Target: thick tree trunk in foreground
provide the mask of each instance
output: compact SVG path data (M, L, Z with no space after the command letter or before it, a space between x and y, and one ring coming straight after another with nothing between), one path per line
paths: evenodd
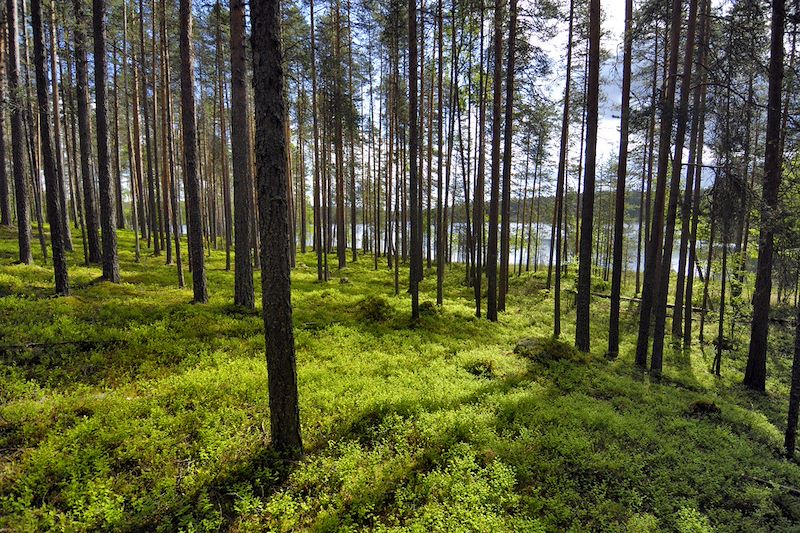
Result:
M206 303L208 298L204 260L200 188L198 173L197 137L196 132L193 60L191 0L180 0L180 46L181 68L181 109L183 137L184 165L184 174L186 193L189 250L193 284L194 302L199 303ZM157 241L156 234L153 239Z
M103 278L117 284L120 280L119 267L117 254L116 215L114 185L110 177L108 124L107 117L107 92L106 88L107 80L105 30L105 20L106 0L93 0L94 61L95 79L97 140L98 152L98 170L100 201L100 215L102 228Z
M54 154L47 90L47 77L45 65L45 55L44 28L42 20L42 8L40 0L31 0L31 9L33 32L34 56L37 99L39 108L39 120L41 139L42 160L46 183L46 197L48 221L50 225L51 241L55 279L55 290L58 295L67 296L70 291L63 234L62 220L58 195L58 179Z
M762 222L759 239L759 249L753 305L751 332L748 360L743 384L753 390L764 392L766 377L766 360L774 246L774 230L777 217L778 194L781 178L782 155L781 150L781 95L784 72L784 53L783 42L785 11L785 0L773 0L772 7L771 51L769 69L768 108L765 144L765 153L762 210Z
M278 1L254 0L251 4L254 95L256 122L255 153L261 240L263 313L265 326L272 444L275 449L291 458L300 457L303 452L301 439L294 342L292 324L288 195L284 122L287 118L283 96L283 72L280 36L280 17Z

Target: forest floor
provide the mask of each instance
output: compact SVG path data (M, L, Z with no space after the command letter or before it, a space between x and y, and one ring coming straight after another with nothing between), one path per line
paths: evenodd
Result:
M423 318L411 325L409 295L394 296L393 274L367 255L325 284L317 283L314 255L301 255L293 275L293 302L305 459L295 464L280 463L269 451L268 395L262 318L232 306L233 274L224 270L224 252L212 252L208 267L210 304L191 306L191 291L177 288L175 268L144 252L141 264L133 262L133 234L120 231L122 284L99 283L100 267L84 268L79 247L70 255L71 297L53 298L50 268L16 265L16 239L13 231L1 230L0 247L0 531L221 531L361 531L778 531L800 531L800 467L781 458L790 361L791 332L773 327L768 395L750 395L740 385L747 343L739 341L725 357L720 379L709 373L714 347L666 353L664 375L657 380L633 368L636 314L635 304L624 303L622 356L612 362L604 359L609 301L598 297L592 304L592 354L582 358L571 349L574 324L572 278L566 282L563 342L552 341L552 301L542 273L513 277L507 310L496 324L474 318L471 290L463 285L463 266L448 270L443 309L435 307L435 274L431 271L422 285Z

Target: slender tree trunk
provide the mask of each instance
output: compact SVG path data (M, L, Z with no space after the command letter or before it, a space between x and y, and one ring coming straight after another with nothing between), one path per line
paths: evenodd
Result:
M81 168L84 202L85 223L89 250L89 263L100 263L102 259L99 231L99 222L97 218L97 203L92 175L91 162L92 158L91 141L92 137L91 133L88 91L88 63L86 53L86 41L85 28L89 26L84 0L75 0L75 7L76 25L74 30L75 48L79 137L81 157Z
M675 88L677 73L679 44L681 29L681 0L673 0L671 11L668 70L665 89L663 93L660 120L659 152L655 195L653 205L654 210L645 260L644 288L642 294L636 353L636 364L643 369L646 365L650 338L651 320L654 302L658 300L659 292L657 285L661 277L661 255L664 232L664 209L666 197L666 177L669 164L669 157L674 109ZM652 366L657 372L661 367L661 361L656 361Z
M661 258L662 264L659 272L660 278L656 283L658 289L654 309L654 324L651 370L659 373L662 368L665 326L667 311L667 301L670 278L677 212L677 205L680 187L680 179L688 116L688 103L691 90L691 81L695 44L695 35L698 6L698 0L690 0L689 9L682 78L676 129L675 150L672 162L669 190L676 193L669 195L666 224L664 236L664 246Z
M51 0L50 5L50 78L53 103L53 133L57 175L58 179L58 192L65 250L70 252L73 248L68 216L68 206L65 182L65 174L63 166L63 154L61 142L61 130L60 107L57 72L58 57L57 52L57 41L56 36L57 28L55 14L55 2Z
M576 306L577 313L576 322L576 347L579 351L588 352L590 348L589 327L590 317L592 232L594 205L598 118L600 48L600 0L590 0L589 11L589 45L586 111L586 141L585 164L581 215L579 261Z
M408 59L409 77L409 126L410 130L409 153L410 183L409 182L411 237L411 256L410 289L412 300L412 320L417 320L419 316L419 283L422 279L422 224L420 206L418 163L419 152L418 145L418 90L417 83L418 79L417 36L416 21L417 17L416 0L408 0L408 11L409 51Z
M0 19L0 225L9 227L12 223L11 192L6 167L6 156L7 158L5 131L6 121L6 105L7 107L5 80L7 79L6 64L7 55L6 48L8 43L7 38L7 28L6 17L8 16L6 11Z
M47 81L44 34L44 27L42 19L42 6L40 0L31 0L31 17L33 29L33 39L36 88L39 111L39 121L41 137L42 160L46 183L46 194L48 221L50 225L50 230L55 280L55 291L57 295L64 296L68 295L70 290L64 241L63 220L60 211L60 202L58 196L58 178L54 153L47 90Z
M489 223L487 262L486 268L488 293L487 298L487 318L491 321L497 321L498 304L497 300L498 286L498 233L500 182L500 154L502 86L502 0L494 0L494 32L493 41L494 59L492 125L491 179L490 194Z
M143 0L139 0L139 11L140 49L139 62L141 70L140 83L141 108L142 112L145 142L145 150L147 170L147 201L149 221L148 245L152 237L153 254L158 257L161 252L159 233L157 199L154 170L153 155L153 145L151 141L150 112L148 102L148 84L147 79L144 28L144 15Z
M782 161L781 144L781 95L784 72L784 52L783 39L786 7L784 0L772 0L771 49L770 53L767 124L765 135L765 153L762 201L762 218L759 239L759 249L753 305L753 309L748 359L743 385L753 390L764 392L766 379L766 361L774 246L774 232L778 217L778 191L780 186Z
M117 229L125 229L125 223L122 193L122 185L121 160L119 133L119 90L118 67L118 57L117 55L118 45L115 39L112 45L112 51L113 73L112 77L113 89L114 116L113 123L114 161L114 184L116 207L116 225Z
M484 188L485 172L485 126L486 104L486 88L484 68L484 17L485 5L484 0L480 0L480 42L479 79L479 113L477 130L476 134L478 147L476 170L476 180L473 211L473 219L475 268L474 285L476 309L476 317L481 318L482 285L483 271L483 239L485 223L484 218L484 204L485 192Z
M93 0L94 65L95 71L96 122L98 154L98 170L100 201L100 215L102 227L103 271L103 279L117 284L120 280L119 267L117 253L117 244L114 184L110 176L107 108L107 71L105 18L106 0Z
M617 177L615 197L613 255L613 267L611 291L611 304L608 353L610 357L617 357L619 350L620 300L623 263L623 252L625 205L625 192L627 172L630 104L631 74L633 29L632 25L633 9L633 0L625 0L625 27L621 110L620 133L620 141L617 170Z
M14 181L16 214L18 233L19 261L24 264L29 264L33 262L31 241L32 235L29 201L30 195L30 188L28 182L25 178L24 157L23 107L20 82L19 35L18 4L16 0L6 0L6 18L8 29L8 74L7 78L9 90L11 129L11 148L13 177Z
M504 312L508 288L510 244L511 194L511 175L514 96L515 47L517 16L517 0L510 0L510 16L507 59L506 82L505 119L502 177L502 215L501 238L500 275L498 301L498 309Z
M184 173L186 184L186 192L190 259L192 270L194 300L197 303L206 303L208 299L202 237L202 222L200 188L197 165L198 157L195 110L195 89L194 85L191 0L180 0L180 46L181 68L181 106L184 161Z
M554 328L553 333L555 337L559 337L561 332L561 245L562 235L561 226L564 208L564 199L563 190L565 186L566 176L567 154L569 142L569 118L571 85L572 45L574 17L574 0L570 0L570 8L566 66L566 77L562 115L561 134L555 198L553 222L551 226L550 257L548 268L548 289L555 269L554 300ZM553 264L553 257L555 251L555 264Z
M165 161L164 172L166 176L165 185L169 190L168 198L170 202L169 208L164 210L166 214L171 209L172 216L165 217L171 219L175 251L175 261L179 287L183 288L185 284L183 270L181 246L181 231L180 227L181 221L178 198L178 189L175 177L175 163L174 159L175 149L173 130L173 123L169 50L167 42L166 0L161 0L162 15L161 24L162 42L161 42L163 93L163 131L164 147L163 151ZM171 248L168 237L166 243L168 250ZM165 227L165 231L169 238L169 227ZM249 254L245 254L249 261Z
M251 171L249 135L247 129L248 105L246 91L245 13L244 0L230 0L231 90L231 140L233 172L235 241L235 274L234 303L250 309L254 308L254 291L249 220L251 191L253 187Z

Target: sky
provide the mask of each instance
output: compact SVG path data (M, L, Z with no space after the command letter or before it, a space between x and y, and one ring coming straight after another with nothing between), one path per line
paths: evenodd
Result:
M597 159L598 165L610 156L616 157L619 144L619 115L621 103L621 86L622 48L624 29L625 0L600 0L603 13L602 29L603 35L602 47L609 51L609 58L601 66L601 101L599 113ZM561 116L561 100L563 96L565 76L565 54L568 32L566 21L553 39L546 42L533 40L553 59L553 69L550 78L541 84L547 89L548 96L555 102L559 109L558 116ZM554 135L550 146L551 164L555 166L559 140L558 135ZM573 155L577 148L572 148Z

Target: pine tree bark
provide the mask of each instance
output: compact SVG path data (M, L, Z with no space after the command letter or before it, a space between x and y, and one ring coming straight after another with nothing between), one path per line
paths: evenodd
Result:
M654 304L659 294L657 284L661 277L661 256L664 231L664 211L666 196L666 179L668 168L674 110L674 102L681 28L681 0L672 0L671 17L669 32L669 48L668 71L666 77L661 106L658 162L655 193L653 201L653 214L645 260L644 286L640 306L640 314L635 361L640 368L646 367L650 337L651 321ZM656 362L656 369L660 368L660 363Z
M254 95L256 122L256 175L261 236L263 317L265 325L272 445L275 450L292 459L302 456L303 450L301 438L294 341L292 323L289 235L289 222L284 122L287 118L283 92L283 71L280 35L280 20L279 3L266 0L254 0L251 5Z
M63 165L63 153L61 143L61 131L60 108L57 73L58 58L56 33L55 2L51 0L49 8L50 12L50 76L53 112L53 132L55 156L58 181L58 194L61 211L63 234L65 250L71 252L73 247L68 215L68 204L66 191L65 176Z
M491 321L497 321L498 304L497 300L498 286L498 236L500 179L500 143L502 120L501 116L502 98L502 0L494 0L494 34L493 38L494 62L492 114L492 142L491 165L490 201L489 210L489 230L487 244L487 262L486 266L487 278L487 319Z
M586 109L586 147L581 216L579 260L576 305L576 348L582 352L588 352L590 348L590 323L592 235L594 208L599 92L600 48L600 0L590 0L589 9L589 46Z
M476 317L481 318L483 266L483 239L485 223L484 218L485 176L485 130L486 94L484 56L484 15L485 9L484 0L480 0L480 59L478 67L479 99L477 138L478 146L477 150L476 177L473 212L473 238L475 263L474 286L476 310Z
M317 258L317 281L327 281L327 269L323 272L323 266L325 250L323 248L323 229L320 175L320 156L319 135L317 95L316 53L315 32L314 0L310 0L309 4L310 8L311 76L312 82L312 121L314 153L313 200L313 219L314 247Z
M418 163L419 152L418 107L418 77L417 34L416 21L417 17L416 0L409 0L408 9L409 53L408 58L409 80L409 157L410 177L409 182L411 238L410 290L412 299L412 320L417 320L419 316L419 283L422 279L422 224L420 206Z
M55 291L57 295L64 296L68 295L70 290L64 241L63 221L61 215L58 194L58 177L53 149L53 145L47 88L47 81L44 34L44 27L42 19L42 8L40 0L31 0L31 17L33 29L34 60L37 98L39 109L39 120L41 139L42 160L46 183L46 194L48 221L50 225L51 242L55 280Z
M555 197L554 202L553 221L551 225L550 256L548 263L547 287L550 288L554 270L555 271L554 292L554 326L553 333L554 337L559 337L561 332L561 259L562 249L561 242L563 233L561 229L564 207L564 197L563 190L565 185L567 158L567 154L569 146L569 131L572 63L574 18L575 2L570 0L570 7L566 67L566 75L562 116L561 133ZM553 260L555 254L555 265Z
M231 138L234 198L235 254L235 269L234 304L253 309L255 304L252 262L251 257L251 242L249 217L251 197L251 192L253 188L250 157L250 146L247 121L248 109L246 89L245 10L244 0L230 0L231 91Z
M748 359L744 379L744 385L752 390L764 392L766 381L766 362L774 246L774 235L776 223L779 219L778 192L781 180L782 153L781 148L781 97L784 72L784 47L783 42L786 8L784 0L772 0L770 60L768 74L768 102L767 123L765 135L765 153L761 216L762 220L759 238L759 248L755 287Z
M6 72L6 68L7 27L6 23L7 11L0 18L0 225L9 227L12 223L11 193L6 168L6 159L7 155L5 134L6 118L6 109L7 105L5 81L7 76Z
M184 167L188 224L189 250L192 274L194 301L198 303L208 303L203 247L201 202L198 172L198 152L195 111L195 90L194 85L191 0L180 0L180 23L181 90L181 108L183 139Z
M12 166L15 194L15 203L18 234L19 261L24 264L29 264L33 262L31 241L32 233L29 202L30 194L30 188L28 182L25 178L24 157L23 107L21 99L19 44L19 28L17 0L6 0L6 18L8 29L8 73L7 77L9 93L11 132L11 144Z
M620 132L620 143L618 157L616 190L615 195L613 258L613 266L611 290L611 304L609 333L608 356L617 357L619 349L620 300L622 280L625 200L625 192L627 172L630 100L633 29L632 25L633 11L633 0L625 0L625 26L621 109Z
M506 305L506 295L508 290L510 243L511 195L511 173L514 97L515 44L517 19L517 0L510 0L510 15L507 60L505 114L502 180L502 215L501 238L500 273L498 302L498 309L504 312Z
M74 31L76 70L78 121L82 184L83 188L83 200L85 224L88 246L88 257L90 263L100 263L102 259L102 251L100 243L99 226L95 189L92 177L92 164L91 133L88 88L88 66L86 44L86 29L88 25L85 2L81 0L74 0L76 23Z
M695 46L695 35L698 6L698 0L691 0L689 6L682 79L677 118L675 145L669 190L676 193L669 195L663 250L661 256L662 263L659 272L660 279L655 283L658 289L654 306L654 325L651 370L661 372L662 367L668 293L677 214L677 205L680 187L680 180L688 116L688 103L691 90L691 80Z
M98 173L100 200L100 215L102 227L103 273L103 279L116 284L120 281L119 267L117 253L116 212L114 186L110 175L107 109L107 70L105 18L106 0L93 0L94 65L95 77L96 121L98 156Z

